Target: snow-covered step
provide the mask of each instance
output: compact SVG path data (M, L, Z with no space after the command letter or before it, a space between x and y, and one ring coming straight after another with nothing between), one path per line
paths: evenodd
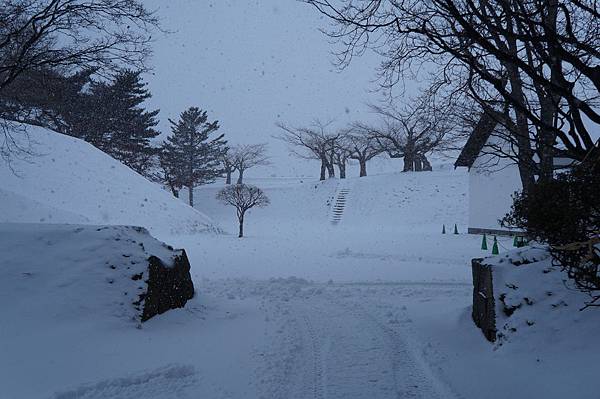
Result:
M339 190L337 196L336 201L333 206L332 211L331 224L337 225L341 221L346 204L347 200L347 197L349 193L349 189L344 188Z

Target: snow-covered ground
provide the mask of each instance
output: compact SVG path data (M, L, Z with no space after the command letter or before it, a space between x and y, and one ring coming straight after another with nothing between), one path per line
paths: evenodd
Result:
M0 280L4 309L0 326L0 398L46 399L89 398L513 398L587 398L600 387L589 364L598 351L568 339L569 330L555 330L532 346L533 332L523 341L518 334L501 347L487 342L470 320L471 288L470 258L490 254L480 250L481 237L465 235L467 208L467 173L446 169L433 172L384 174L357 179L319 181L293 178L272 178L248 180L264 189L272 201L269 207L250 211L246 219L246 239L236 238L235 210L217 203L214 197L222 182L196 190L197 206L227 233L214 235L213 222L80 141L40 131L38 140L47 147L45 156L21 165L21 178L2 170L2 193L3 221L102 224L142 224L163 241L187 249L198 294L183 309L167 312L136 328L136 323L90 308L90 312L105 315L90 323L91 314L69 311L47 291L62 284L28 285L36 278L18 274ZM27 245L10 245L1 252L2 269L28 251ZM42 316L10 305L24 293L37 309L47 309ZM6 238L19 229L13 225L3 225L0 230ZM501 239L501 251L510 248L510 240ZM461 235L451 234L456 222ZM444 223L449 234L440 234ZM337 214L340 223L331 224Z

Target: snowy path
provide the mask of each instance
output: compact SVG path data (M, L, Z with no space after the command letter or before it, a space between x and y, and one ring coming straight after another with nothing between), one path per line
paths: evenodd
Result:
M348 398L452 398L456 397L446 385L433 373L416 348L410 329L410 318L399 309L392 312L393 308L378 301L382 294L388 293L392 298L400 293L414 292L415 288L401 283L375 287L369 284L355 284L347 285L311 283L301 279L290 278L266 282L241 281L224 289L231 296L259 295L262 299L267 325L266 331L268 346L258 354L264 366L258 370L259 390L264 398L297 398L301 399ZM455 286L461 291L465 287Z

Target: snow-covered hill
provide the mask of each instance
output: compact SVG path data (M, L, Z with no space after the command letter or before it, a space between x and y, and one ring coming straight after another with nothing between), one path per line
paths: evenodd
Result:
M214 223L204 214L187 206L162 189L84 141L38 127L30 126L26 129L30 139L32 156L25 158L15 158L9 167L4 163L0 164L0 222L79 223L143 226L156 236L163 237L171 235L210 231L215 231ZM28 144L23 135L17 134L24 147Z

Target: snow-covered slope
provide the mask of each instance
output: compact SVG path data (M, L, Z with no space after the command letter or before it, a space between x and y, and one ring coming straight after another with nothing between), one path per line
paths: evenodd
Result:
M292 185L286 178L277 183L276 179L248 179L248 183L262 187L272 202L265 208L251 209L245 219L246 239L240 240L233 234L224 238L210 239L209 245L215 251L206 251L200 247L197 255L192 242L175 243L188 249L192 257L197 256L205 264L196 272L203 277L235 277L242 276L257 278L300 276L318 281L345 281L354 280L371 281L385 279L400 281L449 281L470 282L470 258L481 255L480 237L451 234L455 223L461 233L465 233L467 221L467 172L459 170L438 170L433 172L393 173L357 178L302 181ZM238 225L233 207L220 205L214 196L224 185L222 181L210 186L204 186L196 190L196 197L203 210L219 221L221 228L234 234ZM347 193L339 224L332 224L339 195L344 189ZM440 234L445 223L448 234Z
M80 214L74 213L68 210L59 209L52 206L10 191L0 189L0 202L1 206L0 219L0 223L14 222L27 223L81 223L83 224L91 222L88 218Z
M0 180L2 184L0 195L0 222L30 222L81 223L143 226L155 235L161 236L209 231L214 231L215 227L210 219L199 211L192 209L162 189L84 141L41 128L29 126L27 131L31 140L31 151L36 155L23 159L14 159L10 168L4 163L0 164Z

